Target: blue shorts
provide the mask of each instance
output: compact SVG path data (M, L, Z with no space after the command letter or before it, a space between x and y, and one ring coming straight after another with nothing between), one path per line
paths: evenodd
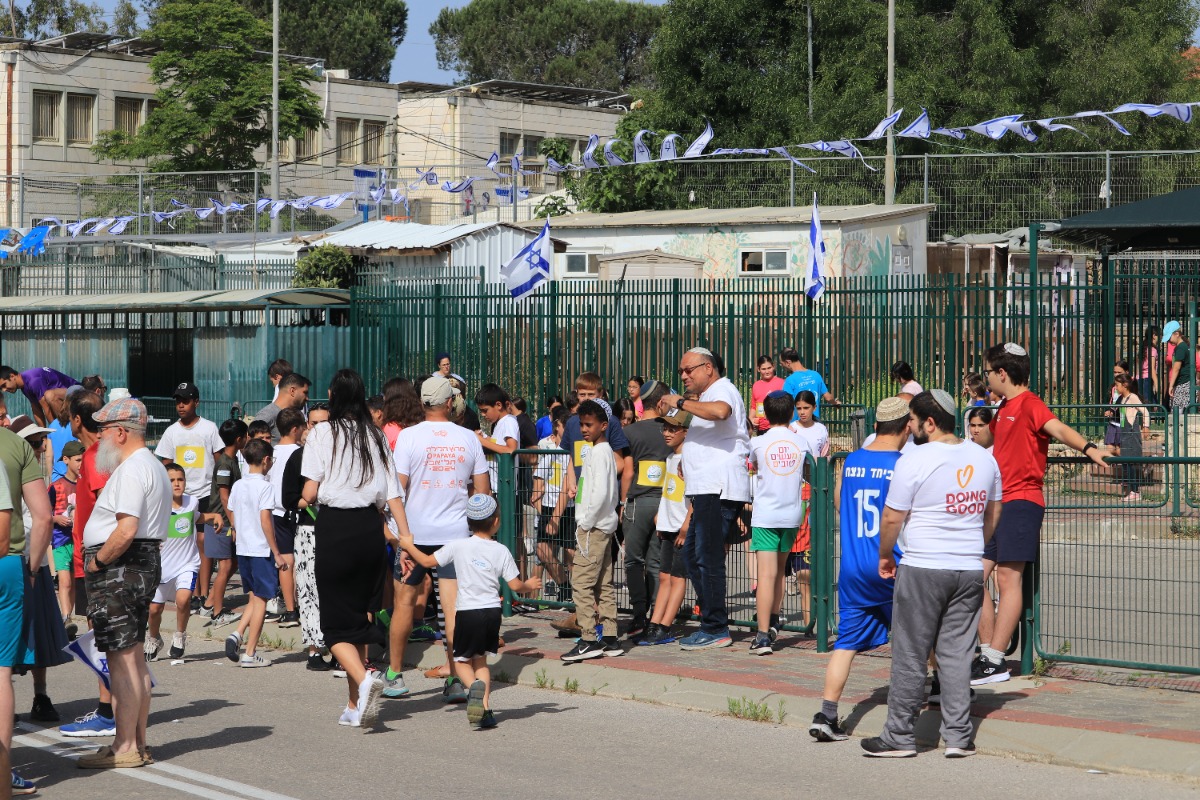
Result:
M1025 500L1013 500L1002 503L1000 519L993 537L985 546L983 558L996 563L1024 562L1031 563L1037 560L1040 542L1040 534L1045 512L1044 506Z
M31 663L27 657L24 630L24 615L25 571L22 558L18 553L0 558L0 667L11 668L19 664Z
M244 589L247 593L264 600L270 600L277 595L279 586L278 573L272 556L239 556L238 561Z
M839 614L837 638L834 644L834 650L849 650L860 652L880 647L888 642L892 613L892 603L861 608L839 608Z
M219 533L214 533L210 525L203 542L203 553L204 557L214 560L230 559L234 557L234 543L228 527L223 527Z

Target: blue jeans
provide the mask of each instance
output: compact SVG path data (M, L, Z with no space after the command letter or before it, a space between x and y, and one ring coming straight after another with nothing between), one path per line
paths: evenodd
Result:
M701 612L701 631L708 633L725 633L728 628L728 614L726 604L726 539L736 528L736 521L744 503L737 501L723 501L718 494L692 495L692 521L686 537L683 551L688 573L692 580Z

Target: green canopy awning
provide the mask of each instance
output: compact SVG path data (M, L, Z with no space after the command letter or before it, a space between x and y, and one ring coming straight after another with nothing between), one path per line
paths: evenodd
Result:
M1050 234L1054 239L1064 240L1098 250L1106 246L1113 253L1128 250L1167 250L1200 249L1200 188L1191 188L1062 220L1061 229Z

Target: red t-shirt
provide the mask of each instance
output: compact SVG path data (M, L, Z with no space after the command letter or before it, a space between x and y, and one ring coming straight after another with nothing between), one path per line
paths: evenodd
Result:
M98 495L108 481L108 476L97 472L95 464L98 442L88 448L84 453L78 481L76 485L76 509L73 521L72 537L74 545L73 564L73 573L76 578L84 578L83 549L83 533L94 507Z
M1043 431L1044 425L1056 417L1035 393L1027 391L1014 398L1002 401L990 425L994 438L993 454L1001 471L1003 501L1024 500L1045 506L1043 490L1050 436Z
M770 426L770 422L766 419L762 404L765 397L773 391L784 389L784 379L776 376L769 381L757 380L752 387L752 404L757 414L756 426L759 431L766 431Z

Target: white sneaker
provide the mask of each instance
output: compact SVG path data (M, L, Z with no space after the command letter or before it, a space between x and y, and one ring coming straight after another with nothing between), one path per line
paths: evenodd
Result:
M159 653L165 644L163 639L147 635L144 645L144 653L146 661L155 661Z
M268 667L272 665L272 662L264 658L257 654L244 654L240 657L239 666L243 668L253 668Z
M378 720L381 696L385 685L380 675L374 672L368 672L358 687L359 696L357 709L360 725L364 729L373 728Z
M350 727L359 727L360 723L359 714L357 708L345 708L342 713L338 721L338 725Z
M278 615L283 613L286 609L282 607L282 604L278 597L275 597L266 602L266 613Z

